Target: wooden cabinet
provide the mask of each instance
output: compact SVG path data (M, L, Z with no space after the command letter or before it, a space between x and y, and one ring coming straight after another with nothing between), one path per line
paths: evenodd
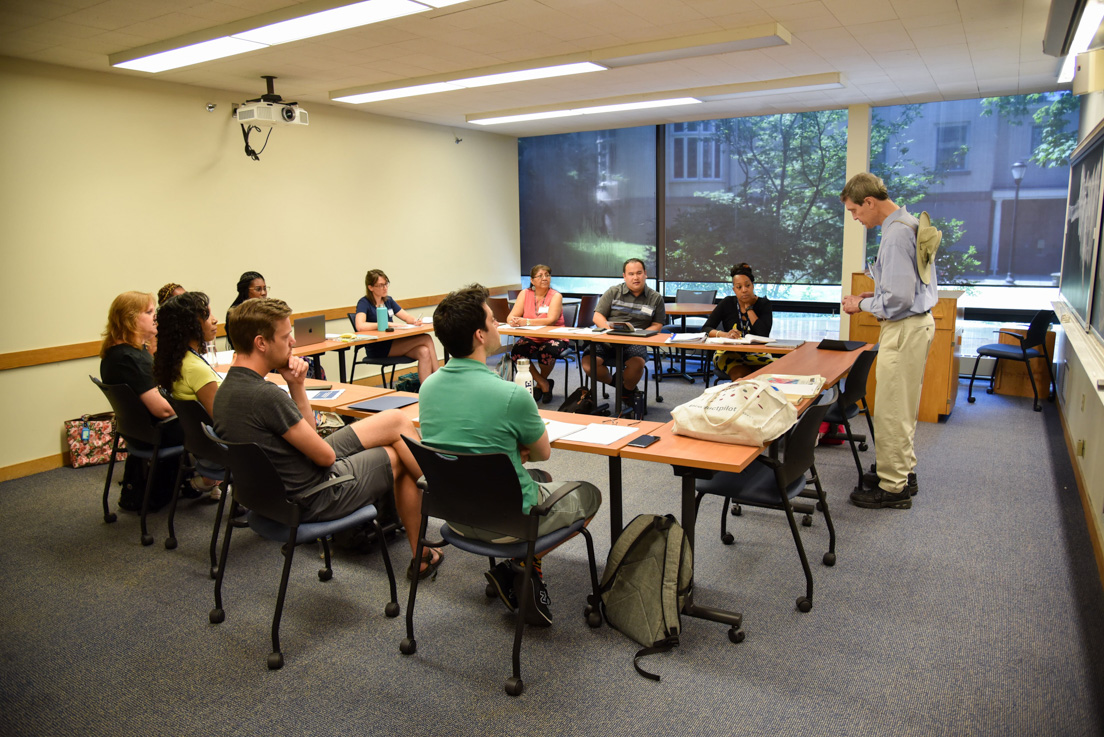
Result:
M942 417L949 416L954 408L957 397L961 350L961 329L957 326L962 317L962 310L957 303L957 296L941 296L932 312L935 323L935 332L925 368L919 413L919 420L927 422L936 422ZM878 343L880 334L880 324L871 313L863 312L850 316L850 339ZM852 274L851 295L874 291L874 280L860 272ZM874 406L877 361L868 381L867 400Z

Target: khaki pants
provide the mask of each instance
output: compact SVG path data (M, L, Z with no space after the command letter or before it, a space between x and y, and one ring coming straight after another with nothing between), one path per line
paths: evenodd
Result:
M934 336L934 320L930 313L881 324L880 345L876 368L876 385L874 423L877 469L881 486L885 491L900 492L906 486L908 473L916 468L914 437L927 355Z

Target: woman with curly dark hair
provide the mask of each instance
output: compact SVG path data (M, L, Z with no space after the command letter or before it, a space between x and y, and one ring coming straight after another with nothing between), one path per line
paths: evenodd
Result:
M770 299L755 295L755 276L748 263L739 263L730 270L734 295L723 299L707 320L703 328L709 337L739 338L745 335L768 337L772 328L773 314ZM773 361L775 357L768 353L744 353L732 351L717 351L714 358L714 365L734 381Z
M237 295L230 308L236 307L248 299L267 297L268 289L265 279L259 272L247 271L241 275L236 285ZM227 333L226 337L228 345L233 348L229 333L229 321L230 310L228 309L225 322Z
M208 298L203 292L186 292L168 299L158 310L158 351L154 358L153 373L158 385L171 392L174 399L198 401L203 405L209 416L213 416L213 400L221 379L203 357L205 344L215 340L217 320L211 313ZM217 481L195 476L191 481L192 487L198 491L210 491L213 498L218 498Z

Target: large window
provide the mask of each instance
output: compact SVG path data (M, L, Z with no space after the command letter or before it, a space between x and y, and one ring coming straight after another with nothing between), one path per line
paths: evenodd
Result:
M549 264L555 277L621 277L623 261L630 257L643 259L650 275L656 274L656 151L654 126L519 139L519 180L522 272L527 274L532 264Z
M722 142L715 134L715 121L696 121L694 122L672 124L670 128L671 144L671 178L677 180L722 180Z
M665 190L666 236L665 240L666 280L674 282L727 283L730 266L741 261L751 264L761 282L794 284L840 284L843 211L838 199L846 172L846 111L837 110L668 125L667 135L668 161L674 162L668 174ZM698 151L711 150L714 157L724 152L725 160L714 160L716 177L689 177L687 165L678 168L690 149L689 140L700 140Z
M1060 269L1069 171L1068 158L1077 137L1078 101L1066 92L874 108L871 123L871 169L884 179L892 199L915 214L926 209L944 233L938 263L941 284L1053 287ZM868 232L868 256L876 255L878 229ZM986 301L1008 303L1007 297L993 294Z

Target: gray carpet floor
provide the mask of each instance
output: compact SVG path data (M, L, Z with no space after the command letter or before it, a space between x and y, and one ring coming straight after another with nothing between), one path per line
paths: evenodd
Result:
M405 620L385 618L386 583L378 553L338 553L333 581L319 582L314 547L298 549L282 629L285 668L268 672L269 628L281 561L279 547L241 529L235 533L225 588L226 622L209 624L213 587L206 558L213 506L189 503L177 514L178 550L164 550L164 513L152 516L155 545L142 548L134 514L104 525L98 505L106 467L58 470L0 484L0 735L540 734L923 735L1104 735L1104 599L1055 405L1032 413L1030 400L981 394L976 405L965 404L965 387L949 421L918 426L920 492L911 511L859 509L846 502L856 474L847 446L823 446L816 455L838 532L838 563L831 569L819 564L828 540L822 517L802 530L816 584L813 611L800 614L793 605L805 583L783 514L750 509L728 521L737 543L727 547L718 540L719 497L705 500L699 521L695 576L698 601L742 611L747 640L731 645L723 625L684 618L682 643L674 652L647 660L663 682L644 681L631 668L636 644L606 626L592 631L581 616L588 586L585 545L578 538L549 557L544 566L556 620L550 630L528 628L521 662L527 691L517 699L504 695L514 617L483 593L485 561L450 550L436 580L422 585L416 614L418 653L400 655ZM640 512L678 513L679 481L665 465L624 463L625 521ZM597 457L558 451L543 466L559 479L585 478L608 490L607 462ZM650 405L649 419L669 419L669 409L702 390L677 380L663 383L664 403ZM606 510L592 524L601 567L610 543ZM403 539L388 546L400 570L410 555ZM405 616L406 579L399 586Z

